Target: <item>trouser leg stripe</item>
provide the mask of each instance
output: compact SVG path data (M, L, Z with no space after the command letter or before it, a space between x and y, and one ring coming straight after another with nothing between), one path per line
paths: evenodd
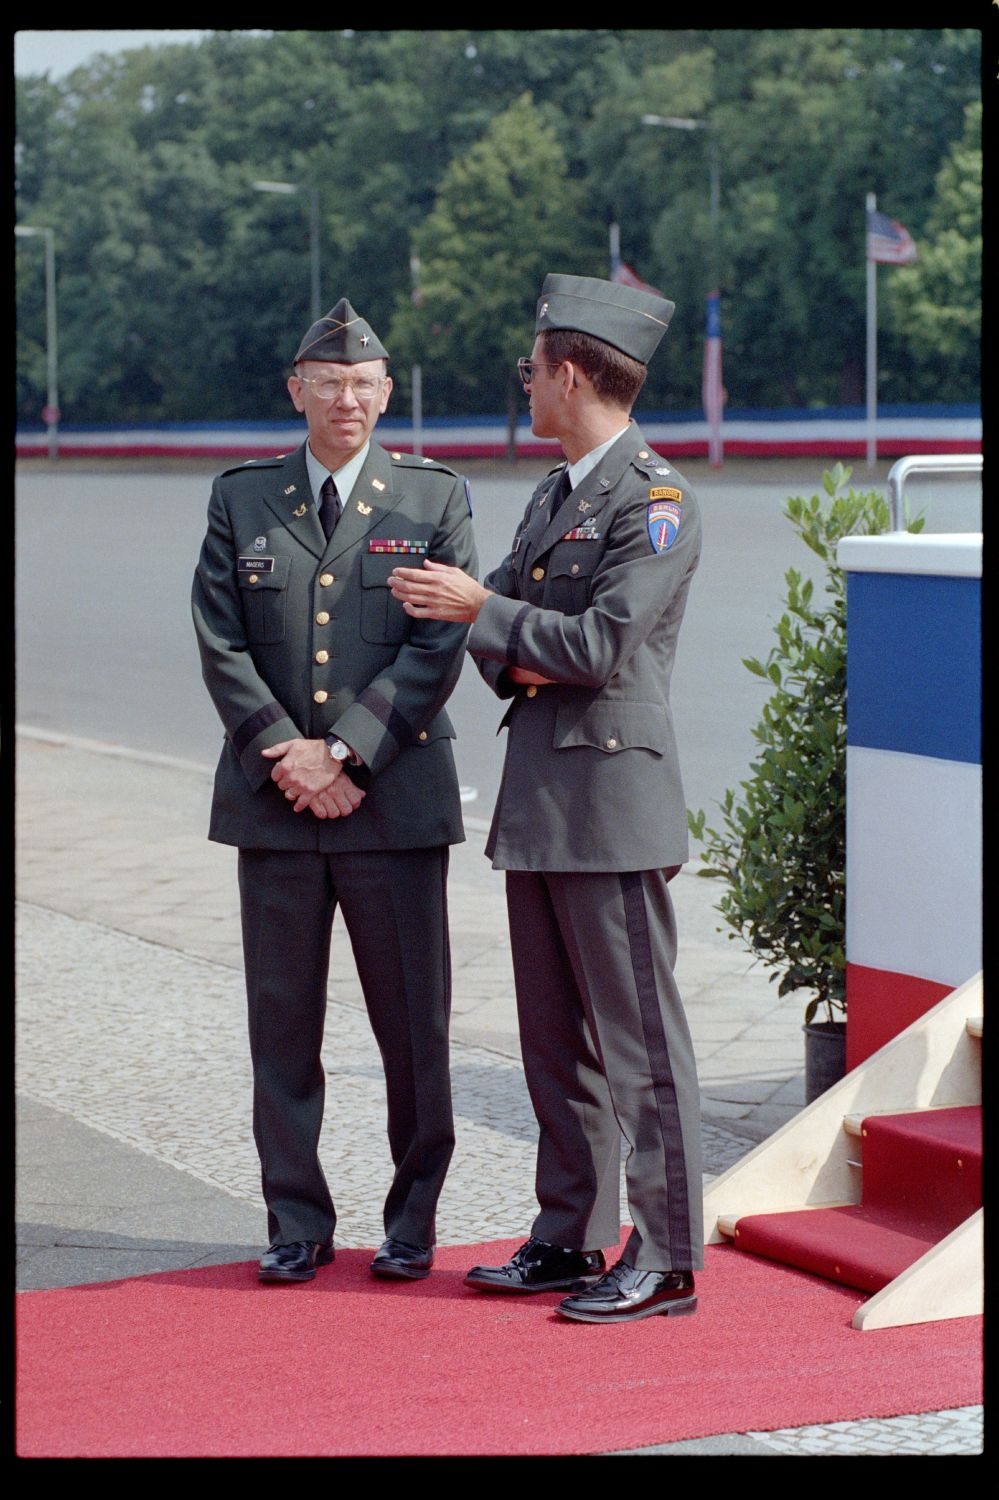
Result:
M641 872L627 872L620 876L632 964L664 1147L671 1256L673 1267L686 1268L692 1264L690 1225L686 1167L681 1124L667 1041L659 1004Z

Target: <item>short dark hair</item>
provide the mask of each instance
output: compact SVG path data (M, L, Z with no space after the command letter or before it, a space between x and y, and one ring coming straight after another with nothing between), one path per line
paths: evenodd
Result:
M577 365L590 381L597 396L603 401L630 410L642 388L647 374L646 366L600 339L588 334L566 329L546 329L540 335L545 356L550 362L560 364L567 361Z

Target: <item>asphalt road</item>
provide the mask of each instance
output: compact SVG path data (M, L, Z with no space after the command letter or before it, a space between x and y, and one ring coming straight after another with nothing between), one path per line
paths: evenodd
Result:
M16 716L19 724L214 765L221 742L220 727L201 680L189 611L190 582L203 536L212 472L224 465L207 460L165 463L28 460L16 472ZM714 472L701 460L679 465L702 503L705 533L703 556L690 596L671 689L689 806L713 811L727 789L746 777L754 752L753 732L767 689L742 666L742 658L767 654L780 608L784 572L791 566L821 582L822 566L800 542L781 511L789 495L817 493L827 461L817 460L737 460ZM461 783L476 794L465 806L468 817L489 818L499 781L504 740L495 733L503 710L468 661L449 707L457 729L456 755ZM523 460L515 465L476 461L463 466L470 479L479 552L483 572L503 558L531 490L549 463ZM886 489L887 463L871 471L858 462L853 478L856 487Z

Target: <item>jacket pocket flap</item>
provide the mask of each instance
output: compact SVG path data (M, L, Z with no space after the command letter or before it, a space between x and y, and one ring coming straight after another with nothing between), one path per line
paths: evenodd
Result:
M250 558L240 556L238 560L237 575L240 588L249 590L272 589L283 589L287 587L291 560L289 556Z
M560 706L557 712L553 743L555 748L587 746L611 753L630 748L644 748L661 755L669 748L671 734L667 712L661 704L602 701L581 708L578 704L568 703Z
M560 542L553 550L550 557L548 571L550 577L586 577L592 575L605 551L598 541L574 540Z

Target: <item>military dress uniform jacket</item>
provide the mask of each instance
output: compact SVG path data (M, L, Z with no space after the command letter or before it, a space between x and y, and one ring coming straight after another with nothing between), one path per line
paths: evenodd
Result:
M387 578L396 565L419 566L425 556L475 572L476 561L467 491L461 478L439 463L385 450L374 442L330 541L324 537L309 482L304 445L289 455L239 466L216 477L209 506L207 531L194 581L192 604L204 678L226 731L216 775L209 838L236 846L330 852L430 847L464 840L451 740L455 735L444 706L460 675L467 626L411 618L391 595ZM368 793L359 808L348 817L320 820L307 811L297 815L270 778L274 763L259 752L291 737L320 738L333 731L357 752L367 770L348 771Z
M561 473L550 475L536 488L506 560L483 581L496 594L482 605L467 644L484 678L500 696L516 695L505 719L509 734L503 775L486 850L496 868L525 871L634 871L683 864L689 853L685 804L668 693L678 632L702 542L697 500L682 477L650 448L634 422L552 516L552 494ZM526 689L511 682L505 668L518 666L553 679L553 684Z

